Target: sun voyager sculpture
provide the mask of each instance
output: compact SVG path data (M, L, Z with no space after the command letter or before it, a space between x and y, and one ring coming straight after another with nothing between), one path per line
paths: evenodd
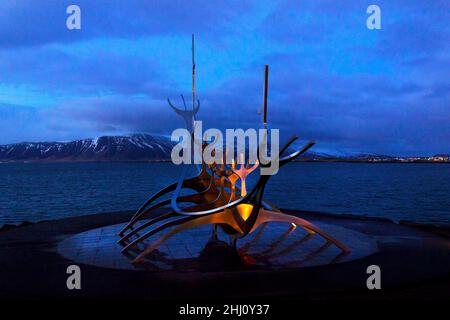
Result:
M232 246L237 248L236 244L238 239L252 233L259 228L258 233L262 231L267 224L273 222L280 222L289 224L291 228L301 227L311 235L317 234L325 239L328 243L333 244L344 253L351 252L348 247L312 223L302 218L284 213L274 205L263 200L265 187L271 175L260 175L251 190L247 192L246 181L247 176L266 166L270 167L272 161L278 161L279 169L302 155L316 143L311 141L301 148L287 155L283 155L298 137L294 136L280 149L278 155L272 155L270 161L259 159L254 164L242 163L238 166L235 161L228 165L223 162L208 164L204 162L199 166L199 172L196 176L187 178L186 164L178 181L167 186L149 198L131 218L119 233L118 243L123 246L122 253L138 250L137 255L132 262L136 264L142 263L148 255L173 236L186 230L206 225L211 225L213 236L217 238L218 227L222 229L230 238ZM168 100L170 107L186 122L186 129L193 134L195 120L201 104L196 100L195 93L194 37L192 37L192 109L188 109L184 98L182 97L184 109L177 108ZM265 70L263 118L264 127L267 131L268 65L266 65ZM139 244L144 244L147 239L154 235L160 235L156 240L142 249L138 249ZM203 142L201 148L205 148L209 145ZM170 195L170 199L163 199ZM166 211L161 209L169 207Z

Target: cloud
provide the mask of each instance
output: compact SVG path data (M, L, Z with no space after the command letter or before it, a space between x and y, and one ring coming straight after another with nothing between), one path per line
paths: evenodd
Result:
M82 31L68 31L65 27L67 2L2 1L0 11L0 104L1 143L25 140L65 140L105 134L119 134L131 132L150 132L167 134L184 123L167 107L166 97L178 103L179 93L190 94L190 33L197 33L197 92L202 104L199 116L205 127L232 128L261 126L261 118L257 111L262 105L263 64L270 64L269 121L271 126L282 130L284 138L295 132L305 139L317 139L319 147L352 151L398 154L422 154L445 153L450 149L449 68L450 64L449 49L448 5L446 1L378 1L382 11L382 31L367 30L365 24L368 1L290 1L272 2L212 1L125 1L76 1L82 9Z
M35 46L51 43L66 43L94 38L110 37L121 38L139 38L139 37L174 33L188 35L192 33L203 33L207 29L210 34L221 29L226 28L229 23L247 10L251 10L257 2L244 3L240 1L232 3L224 0L214 1L203 1L199 0L185 1L181 0L163 1L144 1L136 0L120 1L98 0L94 1L86 0L71 1L67 0L56 1L22 0L3 0L0 6L0 47L12 47ZM68 16L65 9L72 4L78 5L81 9L81 31L69 31L66 27L66 20Z

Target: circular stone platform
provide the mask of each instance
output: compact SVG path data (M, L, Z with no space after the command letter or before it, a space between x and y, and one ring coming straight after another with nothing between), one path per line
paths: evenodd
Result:
M238 250L245 263L246 268L270 269L307 267L346 262L368 256L378 250L376 241L367 235L344 227L318 222L317 226L345 244L352 250L349 254L343 254L338 248L326 241L320 235L310 235L300 227L295 228L285 223L270 223L238 241ZM227 247L224 243L229 242L229 238L223 231L219 231L219 242L211 240L212 226L204 226L185 231L174 236L149 255L144 264L135 266L130 262L138 253L133 251L126 255L121 253L123 246L116 243L119 239L118 234L125 224L116 224L83 232L70 237L61 242L58 247L58 252L64 257L78 263L107 268L132 270L137 269L144 269L156 271L163 270L194 271L207 271L208 261L199 259L208 244L214 243L222 248ZM166 232L149 237L145 243L139 246L139 251L152 243ZM224 271L230 268L223 266ZM217 265L217 261L210 263ZM210 257L206 259L215 259Z
M271 255L271 259L256 259L256 264L249 269L230 272L226 270L195 269L206 264L204 251L199 258L189 258L188 254L196 253L183 248L182 243L195 247L195 239L199 240L201 249L206 245L211 229L195 229L182 235L182 240L174 238L167 243L170 253L164 246L160 248L160 257L167 257L152 271L135 269L128 258L120 254L120 247L116 245L117 238L113 229L128 221L134 212L129 211L82 216L38 223L0 232L0 298L5 299L43 298L70 299L77 297L88 299L115 299L180 301L205 299L221 301L225 298L258 302L282 298L300 300L335 299L352 303L356 300L389 299L401 300L410 297L414 299L447 299L450 286L450 242L448 238L426 230L397 224L385 219L348 216L284 209L286 213L302 217L321 227L353 249L352 254L335 260L338 250L331 246L319 250L324 243L317 235L295 246L295 250L287 253L289 246L302 238L306 233L298 228L281 241L280 236L290 228L288 224L274 224L268 228L248 252L258 257ZM75 260L82 271L82 290L68 290L66 284L68 276L66 270ZM378 265L382 271L382 290L368 290L366 284L368 275L366 271L369 265ZM254 237L257 233L239 241L241 250ZM218 246L219 258L231 251L225 246ZM125 269L118 269L123 262Z

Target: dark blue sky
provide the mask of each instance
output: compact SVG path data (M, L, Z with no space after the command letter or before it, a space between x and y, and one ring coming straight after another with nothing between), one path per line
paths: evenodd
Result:
M270 64L269 120L271 128L281 128L283 137L295 132L305 139L317 139L316 151L366 152L409 155L418 154L450 153L450 90L449 1L354 1L350 0L268 1L91 1L49 1L1 0L0 8L0 144L23 141L66 140L109 134L140 132L167 134L182 124L166 103L167 96L179 103L179 93L190 94L190 34L196 34L197 89L202 105L200 116L206 126L228 128L257 126L261 123L257 111L262 103L263 64ZM66 27L66 6L78 3L82 12L82 30L69 31ZM382 15L382 30L366 29L366 7L372 3L380 6Z

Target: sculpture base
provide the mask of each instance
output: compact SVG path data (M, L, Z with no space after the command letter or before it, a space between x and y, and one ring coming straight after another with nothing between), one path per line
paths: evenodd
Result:
M248 269L264 269L297 268L331 264L349 261L367 256L377 251L377 244L373 239L359 232L338 226L319 222L318 226L349 246L352 252L345 254L318 235L312 235L299 227L294 227L290 224L275 222L262 226L253 233L238 241L236 249L226 243L230 242L229 236L219 228L217 241L212 240L213 230L211 226L205 226L185 231L173 237L151 253L142 264L135 265L130 262L146 247L153 243L161 234L150 237L134 251L122 254L123 245L117 244L118 238L117 234L125 224L118 224L95 229L80 233L61 242L57 251L66 258L78 263L93 265L100 267L120 269L172 270L189 271L224 271Z

